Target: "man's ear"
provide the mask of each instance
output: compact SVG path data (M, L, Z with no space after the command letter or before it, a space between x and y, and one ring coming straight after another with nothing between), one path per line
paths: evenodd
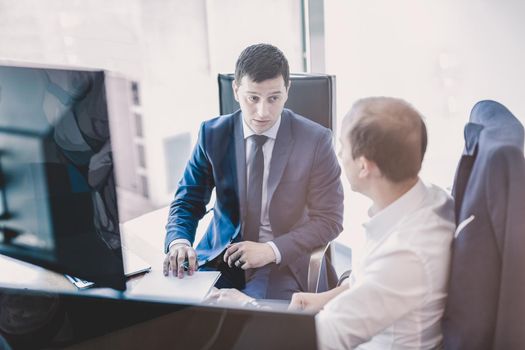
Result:
M232 82L232 88L234 95L234 97L237 102L239 102L238 93L239 86L238 86L236 81L235 78Z
M365 178L367 177L369 173L368 166L368 160L363 156L359 156L359 157L355 159L358 169L358 173L357 174L359 178Z
M358 176L361 178L366 178L375 175L380 174L379 169L376 163L370 160L363 156L359 156L361 157L358 157L358 163L359 169Z
M288 85L285 90L286 92L285 96L284 97L284 102L285 104L288 99L288 96L290 95L288 95L291 84L291 80L289 80Z

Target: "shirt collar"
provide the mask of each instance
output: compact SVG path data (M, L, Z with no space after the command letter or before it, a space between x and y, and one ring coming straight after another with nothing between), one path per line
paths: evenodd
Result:
M261 134L267 136L267 137L275 140L277 135L278 130L281 122L281 116L283 115L280 115L275 123L272 127ZM241 115L243 123L242 122L243 128L244 139L246 139L255 134L256 134L245 121L243 116Z
M417 183L408 191L395 201L371 217L369 221L363 224L368 237L380 237L390 232L393 227L404 217L408 214L412 212L420 206L426 195L427 191L426 185L419 179Z

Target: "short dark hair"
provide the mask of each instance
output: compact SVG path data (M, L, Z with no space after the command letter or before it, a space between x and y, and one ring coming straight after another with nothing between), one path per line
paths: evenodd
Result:
M391 181L396 183L416 177L419 173L427 145L427 131L422 115L412 106L404 100L386 97L372 97L359 100L354 105L346 118L350 118L351 128L345 137L349 137L353 159L362 156L371 161L375 162L384 176Z
M288 62L282 51L273 45L267 44L255 44L244 49L238 57L235 68L235 80L239 85L242 78L247 74L254 82L261 82L268 79L272 79L282 75L285 85L288 88L290 75Z

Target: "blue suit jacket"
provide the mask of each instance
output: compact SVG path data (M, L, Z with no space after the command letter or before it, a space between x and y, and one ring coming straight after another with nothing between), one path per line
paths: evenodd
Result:
M525 162L523 153L524 129L520 122L502 105L493 101L482 101L474 106L468 123L465 128L465 150L457 170L453 192L456 203L456 219L458 223L471 220L458 234L453 244L452 263L447 304L443 323L444 349L525 349L525 334L524 330L525 314L525 219L524 213L525 189Z
M310 252L334 239L342 230L343 192L340 180L341 171L333 149L331 131L284 108L273 151L268 182L269 217L274 237L274 241L282 256L280 267L288 266L302 286L306 283L306 275ZM203 217L213 189L217 191L213 218L203 238L196 247L199 266L204 264L220 254L231 241L242 232L246 194L245 142L243 135L241 110L205 122L201 125L198 142L188 163L170 208L165 245L166 253L172 240L181 238L189 240L193 245L198 221Z

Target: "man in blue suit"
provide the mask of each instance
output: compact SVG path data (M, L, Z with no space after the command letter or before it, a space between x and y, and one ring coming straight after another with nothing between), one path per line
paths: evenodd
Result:
M164 273L183 277L185 264L190 276L197 268L222 271L216 287L238 288L254 298L290 299L294 292L306 290L309 256L314 249L324 246L342 231L343 193L340 178L341 171L333 149L331 131L289 110L284 108L290 86L288 63L283 53L276 47L266 44L257 44L246 48L237 59L233 88L235 97L240 105L240 110L204 122L201 126L197 144L188 163L170 208L165 245ZM197 224L204 214L214 188L216 192L213 219L204 236L195 249L192 248Z

